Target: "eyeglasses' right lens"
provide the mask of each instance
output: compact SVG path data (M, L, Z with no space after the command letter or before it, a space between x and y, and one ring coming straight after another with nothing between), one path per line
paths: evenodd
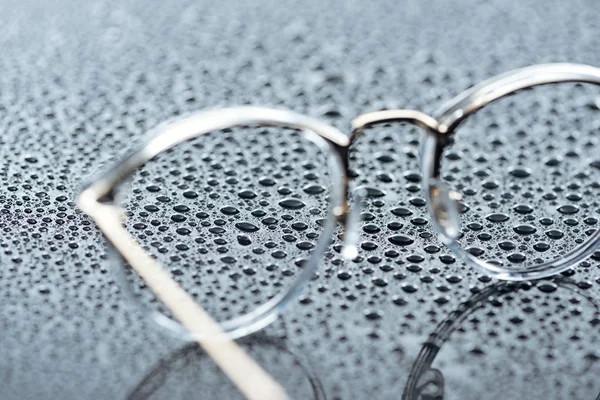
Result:
M122 190L123 206L128 212L126 224L128 230L160 263L185 290L220 323L252 312L271 299L292 289L310 257L322 239L328 242L331 237L321 238L322 225L331 219L329 199L331 188L326 144L317 135L284 128L244 127L211 133L179 145L148 162L134 174L131 184ZM136 274L127 268L127 288L139 303L170 318L170 313Z
M540 87L520 92L488 105L466 120L455 135L455 142L444 150L441 173L443 181L463 196L459 205L461 230L458 242L473 257L511 269L529 267L559 259L580 246L599 227L600 207L600 111L599 107L600 91L597 86L567 83Z

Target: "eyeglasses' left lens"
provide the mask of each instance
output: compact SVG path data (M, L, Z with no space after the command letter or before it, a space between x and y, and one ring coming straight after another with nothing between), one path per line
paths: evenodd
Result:
M136 171L130 184L121 191L122 205L127 211L126 227L135 238L215 320L223 323L251 313L274 297L283 295L294 289L309 261L314 266L320 256L311 259L332 237L321 237L325 223L333 226L329 203L331 188L328 144L316 134L281 128L243 127L210 133L178 145L147 163ZM171 314L132 270L126 269L126 287L138 303L169 318Z
M459 206L461 228L457 240L465 254L476 260L503 268L509 273L515 271L526 272L528 268L546 265L548 273L587 243L600 225L600 156L598 149L600 138L600 90L594 85L563 83L521 91L486 106L468 119L458 128L452 144L445 148L441 164L441 176L444 182L462 195L462 201Z

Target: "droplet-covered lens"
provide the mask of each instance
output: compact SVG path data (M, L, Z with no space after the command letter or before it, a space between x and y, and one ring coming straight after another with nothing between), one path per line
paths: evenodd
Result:
M315 144L303 132L280 128L244 127L210 133L179 145L160 155L136 171L131 181L121 192L121 204L127 211L126 228L137 240L212 317L220 322L247 314L274 297L287 291L296 283L298 276L318 243L324 222L330 217L328 198L331 190L327 156L317 136ZM137 302L170 317L169 312L132 270L126 267L126 286Z
M583 243L599 227L600 209L600 154L598 145L600 138L600 90L593 85L562 84L539 87L520 92L486 106L468 119L459 127L452 144L444 151L441 171L443 180L463 196L459 205L461 229L459 244L474 257L510 268L520 268L552 261L567 255Z

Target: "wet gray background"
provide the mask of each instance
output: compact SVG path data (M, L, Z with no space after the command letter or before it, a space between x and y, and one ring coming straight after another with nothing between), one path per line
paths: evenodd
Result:
M0 248L0 399L44 398L126 398L154 368L150 378L143 381L156 398L229 398L229 394L210 394L224 382L199 352L187 354L190 363L159 363L185 344L155 331L137 310L128 306L113 278L101 236L92 223L76 209L75 198L82 179L125 152L148 128L182 111L244 103L283 107L326 119L345 131L357 113L393 107L418 108L431 113L441 102L480 80L510 69L539 62L569 61L600 65L600 6L597 0L564 2L504 1L469 1L345 2L341 1L163 2L119 1L110 2L6 1L0 5L0 179ZM432 255L423 248L438 241L417 233L409 250L388 261L383 253L392 247L383 234L374 241L380 246L358 262L335 265L331 256L303 300L266 333L287 338L287 344L305 357L331 399L400 398L411 365L426 337L473 291L493 283L458 262L447 264L439 259L446 249ZM434 365L444 374L446 399L593 399L600 393L598 320L592 299L598 292L598 260L590 260L567 274L574 283L559 287L548 281L494 299L472 313L443 347ZM259 360L277 370L279 379L296 390L302 371L283 353L257 349ZM400 219L388 211L416 195L406 189L385 197L381 221ZM390 148L415 147L400 135L392 136ZM394 268L386 273L367 257L380 256ZM371 151L357 153L357 164L375 162ZM406 182L401 169L393 172L403 188ZM597 210L597 195L583 199ZM427 218L422 207L412 211ZM386 279L384 287L373 277ZM430 224L418 228L430 232Z

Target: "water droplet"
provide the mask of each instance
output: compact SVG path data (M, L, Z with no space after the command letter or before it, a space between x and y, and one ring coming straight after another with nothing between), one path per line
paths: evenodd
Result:
M565 205L558 207L558 211L563 214L574 214L578 212L579 211L579 207L575 205Z
M221 212L226 215L234 215L239 213L239 210L236 208L232 206L225 206L220 209Z
M235 224L236 228L237 228L242 231L247 232L255 232L259 230L259 227L249 222L242 221Z
M387 194L383 191L374 187L368 186L360 186L356 188L357 192L359 190L365 190L366 192L366 196L369 197L373 197L377 198L378 197L382 197L386 195Z
M564 237L564 233L562 231L554 229L550 230L548 230L544 233L551 239L555 239L554 240L563 238Z
M398 234L399 235L394 235L389 237L388 240L393 244L401 246L406 246L412 244L415 240L407 236Z
M280 206L287 209L297 210L302 208L306 206L307 205L303 202L297 199L293 198L288 198L281 200L279 203Z
M513 230L517 233L523 235L529 235L534 234L537 230L536 228L531 225L525 224L521 224L513 227Z
M238 192L238 196L243 199L252 199L257 197L257 193L249 189L245 189Z
M498 223L504 222L508 220L509 218L509 216L505 214L501 213L495 213L487 216L486 219L491 222Z
M530 176L531 174L531 170L527 168L521 167L514 167L510 169L509 170L509 174L514 177L519 178L525 178Z
M309 184L302 189L305 193L314 195L322 193L326 190L324 186L315 184Z
M411 210L407 208L402 207L398 207L391 210L392 214L403 217L412 215L413 214Z

